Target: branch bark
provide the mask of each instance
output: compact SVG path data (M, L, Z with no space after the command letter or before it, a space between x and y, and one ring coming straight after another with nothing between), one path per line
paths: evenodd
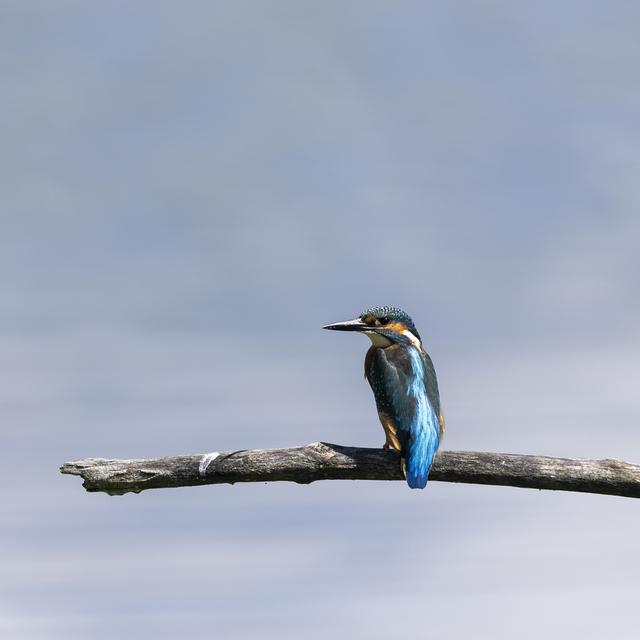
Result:
M397 453L380 449L350 447L317 442L304 446L280 449L249 450L131 460L92 458L64 463L60 469L61 473L81 476L86 490L117 495L150 489L227 483L289 481L305 484L320 480L403 480ZM640 466L612 459L594 460L572 459L498 453L441 451L437 455L430 473L430 480L441 481L595 493L640 498Z

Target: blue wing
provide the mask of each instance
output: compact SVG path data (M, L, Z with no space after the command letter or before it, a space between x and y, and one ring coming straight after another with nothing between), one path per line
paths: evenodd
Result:
M408 485L412 488L425 488L427 481L428 473L439 445L440 431L440 404L436 377L431 361L425 353L412 346L395 345L384 349L375 347L368 358L367 377L374 393L379 413L390 418L395 424L398 440L401 446L400 452L405 461L405 472Z

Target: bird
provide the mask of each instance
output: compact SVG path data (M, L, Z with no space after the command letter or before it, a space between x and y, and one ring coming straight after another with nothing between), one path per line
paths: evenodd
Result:
M400 308L389 306L378 306L367 309L354 319L327 325L322 329L341 331L358 331L369 337L372 343L365 357L364 372L373 392L378 415L386 436L383 448L396 450L401 455L401 467L409 488L424 488L427 484L429 472L444 431L444 419L441 406L437 378L433 363L423 346L420 336L410 316Z

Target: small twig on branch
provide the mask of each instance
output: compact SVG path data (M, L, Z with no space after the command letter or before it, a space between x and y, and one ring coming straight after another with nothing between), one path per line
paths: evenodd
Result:
M138 493L147 489L243 482L291 481L305 484L320 480L402 480L398 453L379 449L350 447L317 442L309 445L282 449L247 450L132 460L117 460L93 458L64 463L60 469L61 473L82 476L87 492L100 491L115 495L131 492ZM584 492L640 498L640 466L612 459L596 460L570 459L498 453L441 451L437 455L428 479L438 481L509 486L527 488Z

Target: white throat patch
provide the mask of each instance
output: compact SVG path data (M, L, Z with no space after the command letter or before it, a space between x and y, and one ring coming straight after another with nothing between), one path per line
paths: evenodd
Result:
M365 331L365 333L370 339L374 347L387 347L393 343L387 338L373 331Z
M410 331L407 329L403 331L402 330L402 334L407 337L413 346L419 349L421 348L421 343L419 339Z
M392 341L384 336L374 331L365 331L364 333L369 337L373 345L373 346L385 348L391 345ZM411 345L419 349L422 348L420 340L409 330L405 330L401 332L409 341Z

